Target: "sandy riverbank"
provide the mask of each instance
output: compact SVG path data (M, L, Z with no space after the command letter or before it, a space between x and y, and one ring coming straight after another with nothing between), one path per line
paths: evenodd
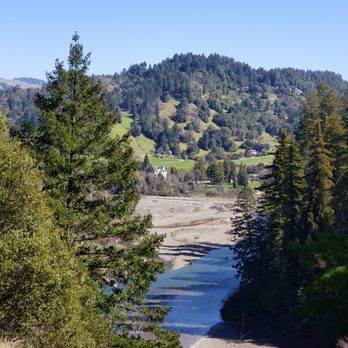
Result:
M160 251L161 257L171 263L172 269L178 269L203 256L211 250L231 245L231 220L235 199L231 198L207 197L173 197L143 196L136 210L136 214L152 214L153 220L153 226L152 231L161 234L165 234L165 239ZM213 326L206 336L190 339L189 335L183 339L188 341L183 346L193 348L229 348L236 347L240 348L269 347L275 347L276 345L268 344L262 340L238 341L238 333L227 323L219 323Z
M242 341L237 338L240 337L240 333L233 327L228 323L221 322L213 326L210 330L206 336L202 337L197 341L194 344L190 345L190 348L256 348L261 346L264 348L275 348L278 346L271 340L258 337L257 339L247 339Z
M171 197L143 196L137 207L136 213L141 214L147 214L151 213L153 217L153 226L152 231L161 234L165 234L165 239L160 252L162 258L171 263L172 269L177 269L204 255L210 250L231 244L231 223L230 219L233 214L234 198L204 197Z

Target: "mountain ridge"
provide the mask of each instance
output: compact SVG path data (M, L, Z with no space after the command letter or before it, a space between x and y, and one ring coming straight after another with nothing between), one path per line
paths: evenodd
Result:
M11 79L7 79L3 78L0 77L0 88L2 89L6 88L15 87L17 86L22 89L39 88L44 84L44 81L36 78L28 77L20 77Z

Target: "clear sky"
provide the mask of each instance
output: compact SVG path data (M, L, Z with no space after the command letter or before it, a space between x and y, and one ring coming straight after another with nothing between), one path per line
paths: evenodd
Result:
M53 69L55 58L66 60L71 36L76 29L86 50L92 52L92 62L90 72L97 74L118 72L132 64L141 62L156 63L176 53L219 53L247 63L254 67L292 67L316 70L328 70L340 73L348 81L348 0L342 0L84 0L0 0L0 77L7 78L26 76L45 79L45 73Z

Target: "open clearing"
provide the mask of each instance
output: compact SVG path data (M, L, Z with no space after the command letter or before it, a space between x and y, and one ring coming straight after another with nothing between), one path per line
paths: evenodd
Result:
M194 160L186 159L182 159L175 157L155 157L150 155L149 158L150 162L152 166L163 166L168 168L173 167L174 167L179 170L189 170L193 169L195 161Z
M252 157L248 158L244 158L237 160L233 160L234 163L238 165L241 164L252 165L256 165L261 163L268 164L272 163L274 156L272 155L265 155L267 156Z

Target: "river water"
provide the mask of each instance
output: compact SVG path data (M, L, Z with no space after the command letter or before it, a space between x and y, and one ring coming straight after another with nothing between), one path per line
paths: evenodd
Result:
M209 329L214 325L221 321L220 312L223 302L232 292L236 291L239 286L239 280L235 278L236 272L232 265L233 263L233 251L227 247L215 249L199 259L195 260L192 264L170 272L170 270L163 274L159 275L157 280L152 286L147 296L147 300L148 304L161 303L172 308L162 326L167 329L173 330L181 334L181 340L185 348L188 347L202 336L208 333Z

